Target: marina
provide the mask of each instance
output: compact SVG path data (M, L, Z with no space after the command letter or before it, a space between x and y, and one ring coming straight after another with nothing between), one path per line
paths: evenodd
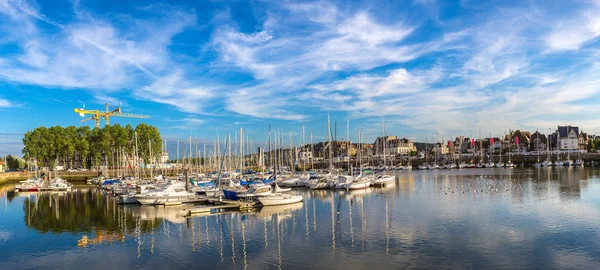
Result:
M273 269L307 268L335 269L347 267L367 268L374 263L390 268L404 268L416 265L423 268L443 268L455 266L465 269L478 269L484 266L498 268L549 268L566 262L579 268L594 269L600 266L597 246L600 220L600 170L592 168L563 167L559 168L470 169L390 172L394 179L391 185L355 190L293 188L293 192L303 197L303 202L278 206L246 207L245 202L210 199L199 203L167 206L163 205L123 205L94 186L75 184L71 192L56 193L40 192L14 192L14 186L3 187L0 196L0 250L6 259L0 261L0 268L55 268L66 263L80 266L92 260L91 269L122 268L185 268L195 265L216 269Z

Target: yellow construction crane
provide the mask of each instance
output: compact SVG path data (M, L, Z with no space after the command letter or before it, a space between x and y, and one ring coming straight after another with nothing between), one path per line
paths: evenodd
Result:
M86 110L84 104L83 108L74 108L74 112L78 113L82 117L86 117L86 115L93 115L90 117L80 121L83 122L91 120L95 120L95 127L100 127L100 120L102 117L105 121L105 126L109 126L110 122L109 117L117 117L140 118L150 118L150 116L137 114L123 113L121 111L121 107L116 108L111 111L108 106L109 105L105 103L106 109L105 111L95 110Z

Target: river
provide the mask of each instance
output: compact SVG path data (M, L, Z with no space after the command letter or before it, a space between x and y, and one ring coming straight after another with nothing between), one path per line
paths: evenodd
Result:
M254 212L228 212L203 216L185 217L182 209L191 206L121 206L90 187L80 187L67 194L20 194L12 192L10 186L2 186L0 196L0 269L54 268L85 269L132 269L136 268L171 269L389 269L412 268L442 269L523 268L546 269L600 269L600 170L587 168L527 168L523 169L479 169L396 172L396 184L385 187L353 192L325 190L313 191L302 189L294 191L305 196L302 204L260 209Z

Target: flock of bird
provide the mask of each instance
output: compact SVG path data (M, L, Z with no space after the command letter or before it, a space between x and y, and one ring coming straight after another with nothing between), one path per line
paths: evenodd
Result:
M464 194L472 192L475 194L492 193L499 192L503 190L507 191L511 190L520 191L525 189L521 184L521 183L514 179L510 180L503 180L494 178L494 177L485 175L477 177L474 181L463 184L452 186L445 186L438 188L446 195L460 192ZM548 190L548 187L542 187L536 183L535 187L540 190L543 189Z

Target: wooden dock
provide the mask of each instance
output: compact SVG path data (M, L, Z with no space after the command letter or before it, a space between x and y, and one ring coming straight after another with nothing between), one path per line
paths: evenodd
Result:
M206 213L212 213L220 211L222 209L248 210L257 207L257 202L248 202L229 200L220 198L204 197L201 202L205 202L209 204L209 206L200 206L191 208L187 211L189 215Z

